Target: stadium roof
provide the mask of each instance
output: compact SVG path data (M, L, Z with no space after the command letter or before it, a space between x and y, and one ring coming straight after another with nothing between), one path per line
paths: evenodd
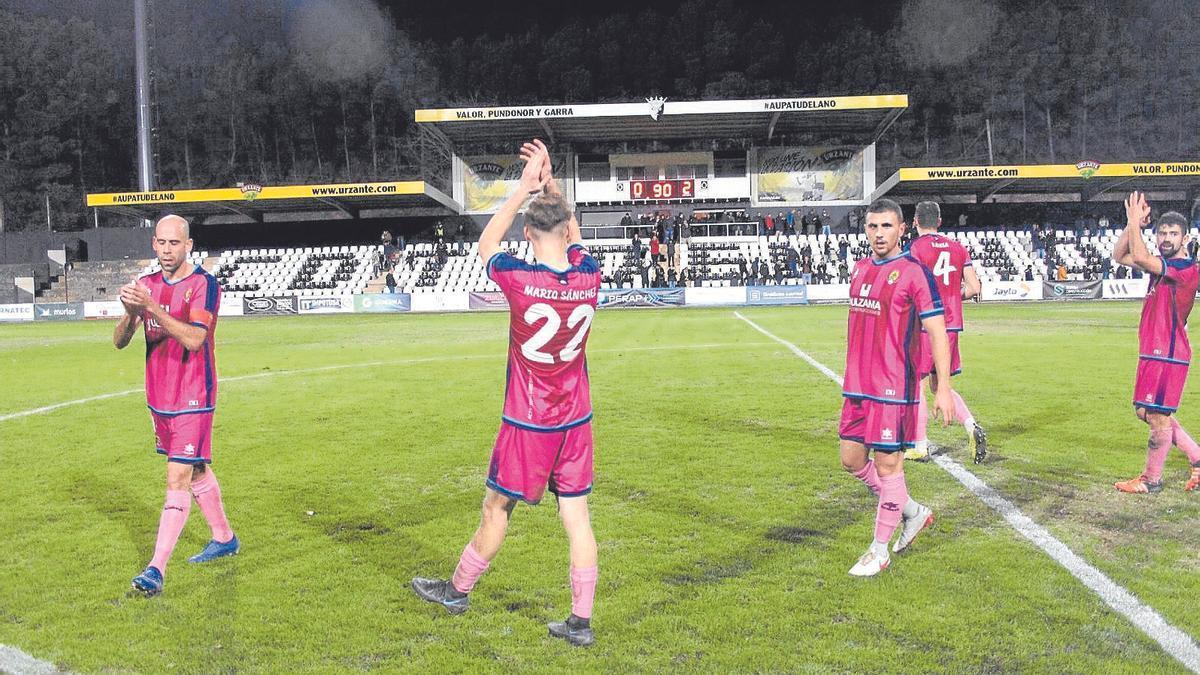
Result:
M694 139L747 139L766 142L777 136L810 133L863 137L866 142L874 142L908 106L907 95L869 95L838 97L664 102L660 114L655 115L656 102L575 105L571 104L481 108L426 109L416 111L415 120L439 130L455 143L485 142L545 138L553 142L602 142L683 138Z
M1135 189L1146 192L1180 192L1179 199L1193 198L1200 189L1200 162L1100 164L1094 161L1076 164L902 168L878 186L871 198L886 196L898 199L936 197L948 202L980 203L988 201L1107 201L1125 198L1127 192Z
M328 212L355 219L368 210L403 210L414 215L459 214L461 206L438 189L422 181L311 185L265 186L249 183L230 188L87 194L86 205L133 216L150 219L168 211L182 216L202 218L221 215L235 215L254 221L295 219L298 214Z

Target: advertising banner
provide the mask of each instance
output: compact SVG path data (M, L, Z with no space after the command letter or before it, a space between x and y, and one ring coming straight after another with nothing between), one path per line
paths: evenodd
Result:
M411 295L407 293L384 294L362 294L354 296L354 311L364 313L395 313L411 311L412 307Z
M763 286L749 286L745 288L747 305L779 305L808 304L807 286L803 285L795 286L777 286L773 287Z
M347 313L355 311L354 301L351 296L343 296L327 297L300 297L298 301L300 314L316 314Z
M30 321L34 321L34 305L30 304L0 304L0 322L7 322Z
M35 319L40 321L45 320L57 321L72 320L79 320L84 318L84 307L83 303L50 303L46 304L34 304Z
M1042 282L1014 281L989 281L982 283L981 294L981 300L986 301L1042 300Z
M666 288L664 289L623 289L601 290L598 302L598 307L649 307L682 306L685 302L684 288Z
M772 147L758 148L755 167L757 204L783 203L792 204L815 202L859 201L866 198L864 175L865 169L864 148L852 146L834 146L830 147Z
M741 305L746 302L745 287L687 287L685 291L685 304L689 306Z
M243 298L243 315L283 315L298 314L297 298L293 296L263 296L265 297Z
M473 310L480 309L485 310L492 309L497 310L509 308L509 305L502 292L489 291L487 292L471 292L469 299L469 308Z
M239 297L231 297L227 294L222 294L218 314L219 317L230 316L242 316L244 313L243 300Z
M465 213L495 213L516 187L525 165L516 154L462 157L463 202ZM553 170L568 202L574 203L573 163L567 154L552 155Z
M835 302L847 302L849 299L849 284L820 284L807 287L807 298L810 303L824 302L828 303Z
M1103 291L1102 296L1107 299L1140 299L1144 298L1148 289L1149 280L1146 276L1140 279L1111 279L1102 281Z
M1089 300L1101 298L1103 289L1100 281L1063 281L1055 282L1045 281L1043 285L1043 300Z
M125 312L124 305L119 301L100 301L98 302L84 302L84 317L89 319L98 318L111 318L116 319L121 317Z

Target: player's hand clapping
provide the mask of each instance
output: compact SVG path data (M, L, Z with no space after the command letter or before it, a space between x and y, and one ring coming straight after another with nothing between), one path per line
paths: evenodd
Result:
M524 143L520 150L520 157L525 163L519 183L519 189L529 195L543 190L551 179L549 164L549 155L545 145L540 140Z
M1140 227L1145 228L1151 226L1151 208L1147 201L1144 193L1134 191L1125 201L1125 206L1127 217L1127 223L1131 224L1135 224Z
M120 288L120 299L128 313L135 316L148 310L155 306L153 298L148 288L143 285L131 282L131 283Z

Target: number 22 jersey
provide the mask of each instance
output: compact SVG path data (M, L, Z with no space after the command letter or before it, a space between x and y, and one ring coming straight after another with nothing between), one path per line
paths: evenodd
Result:
M505 252L494 254L487 264L487 275L500 287L510 307L510 336L503 420L516 427L537 431L562 431L591 421L592 413L585 349L589 331L596 309L601 281L600 266L582 245L574 244L567 251L568 269L559 271L540 263L528 263Z

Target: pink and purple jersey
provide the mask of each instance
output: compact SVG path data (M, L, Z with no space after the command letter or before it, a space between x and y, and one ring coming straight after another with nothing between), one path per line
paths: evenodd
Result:
M909 244L909 254L931 271L943 301L947 332L957 332L964 329L963 315L962 284L965 269L973 264L969 252L961 243L937 233L920 235Z
M1148 360L1187 364L1192 361L1192 345L1188 342L1187 325L1188 316L1192 311L1192 305L1196 300L1196 286L1200 281L1195 262L1188 258L1161 258L1163 271L1150 277L1150 286L1146 291L1146 299L1142 306L1142 321L1138 328L1138 356Z
M566 251L570 268L560 271L541 264L530 264L505 252L495 254L487 263L488 275L502 290L510 306L510 343L503 420L513 426L534 431L560 431L586 423L592 416L589 382L584 352L589 331L596 309L601 278L599 263L581 245L575 244Z
M847 341L847 356L843 395L850 399L865 399L882 403L915 404L918 400L920 382L919 367L921 323L923 319L943 314L942 302L935 282L928 269L911 256L903 254L881 261L872 256L856 262L851 281Z
M217 398L217 376L214 347L216 325L221 292L218 281L198 265L190 275L176 282L167 281L160 272L140 277L139 283L148 287L154 300L174 318L207 329L208 338L197 352L190 352L179 342L173 338L148 314L143 314L146 349L146 367L145 380L148 406L155 414L168 416L214 411Z

